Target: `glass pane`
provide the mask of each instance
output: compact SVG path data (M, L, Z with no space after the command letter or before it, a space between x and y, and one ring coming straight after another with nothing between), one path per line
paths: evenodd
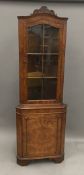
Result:
M44 52L49 53L54 53L58 52L59 44L58 46L59 42L58 43L59 35L59 29L56 28L49 25L44 25Z
M27 83L28 85L28 99L31 100L37 100L41 99L42 87L42 79L38 78L37 79L35 78L36 79L30 78L29 78Z
M56 95L56 79L54 78L40 78L42 79L38 78L37 79L35 78L36 79L30 78L28 80L28 99L31 100L36 100L51 99L55 99Z
M42 77L42 61L41 56L37 55L28 55L27 68L27 76L30 77Z
M36 53L41 52L42 39L43 25L35 25L37 26L33 26L29 28L28 29L28 52L31 53Z
M46 55L45 54L43 61L43 75L46 77L57 77L57 70L58 60L58 56Z
M29 28L28 29L28 41L27 66L27 80L28 96L28 100L54 99L56 98L56 94L57 82L56 83L57 77L58 58L59 48L59 29L56 28L49 25L43 24L41 25L33 26Z
M53 78L48 79L46 77L43 81L43 99L55 99L56 97L56 80L57 79Z

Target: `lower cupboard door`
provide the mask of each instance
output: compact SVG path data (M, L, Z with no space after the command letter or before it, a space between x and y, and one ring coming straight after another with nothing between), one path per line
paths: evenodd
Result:
M53 115L47 114L34 114L29 116L24 119L24 129L25 127L24 136L24 153L23 151L25 158L27 155L27 157L31 158L38 157L36 158L41 157L58 156L61 154L63 148L64 136L64 119L63 115L62 117L57 116L57 114Z

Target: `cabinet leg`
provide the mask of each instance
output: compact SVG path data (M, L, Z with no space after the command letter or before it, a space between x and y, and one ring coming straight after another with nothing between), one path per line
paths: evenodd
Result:
M63 156L56 158L52 158L52 161L55 163L61 163L64 159L64 154Z
M28 165L30 161L28 160L22 160L17 158L17 164L23 166L24 166Z

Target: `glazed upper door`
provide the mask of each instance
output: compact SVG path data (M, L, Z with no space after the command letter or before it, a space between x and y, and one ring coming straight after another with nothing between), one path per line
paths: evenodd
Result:
M19 63L20 71L20 103L29 103L33 102L33 99L37 104L38 100L43 101L45 102L46 100L51 101L53 100L57 102L62 102L63 94L63 87L64 67L65 50L66 32L66 19L64 18L60 18L55 16L49 15L42 13L44 14L35 15L37 16L32 15L29 17L20 17L19 20L19 51L20 65Z
M56 99L57 97L57 87L58 73L58 69L59 51L59 29L49 25L45 24L41 24L37 25L30 27L27 28L28 37L27 40L28 44L27 42L27 72L26 76L27 90L27 100L47 100Z

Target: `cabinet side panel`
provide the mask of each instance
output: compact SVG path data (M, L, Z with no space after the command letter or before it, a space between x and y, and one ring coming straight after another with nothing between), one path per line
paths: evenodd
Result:
M62 121L61 134L61 154L65 153L64 152L64 148L65 140L65 131L66 119L66 112L65 114L64 112Z
M63 91L64 77L64 73L65 59L65 53L66 39L66 35L67 23L65 22L60 30L60 47L59 45L60 53L59 59L58 70L58 77L59 75L57 90L57 102L61 102L62 104L63 98Z
M22 122L21 115L20 114L16 112L16 125L17 139L17 156L22 157L23 155L23 149L22 142L23 144L22 137Z
M61 143L61 128L62 120L60 116L57 120L57 143L56 154L59 155L60 155L60 151Z
M23 157L27 157L27 136L28 138L27 134L27 130L29 126L27 128L27 120L24 114L23 115Z
M19 19L18 22L18 31L19 45L19 91L20 99L20 103L24 103L26 97L25 82L25 70L26 72L25 67L25 21L23 19Z
M64 101L63 100L63 93L64 79L64 74L65 60L65 56L66 42L66 36L67 28L67 24L65 21L64 26L65 27L63 27L61 35L62 35L61 38L62 36L62 41L61 45L62 43L61 56L61 64L60 71L61 69L60 83L60 88L61 86L60 91L60 102Z

